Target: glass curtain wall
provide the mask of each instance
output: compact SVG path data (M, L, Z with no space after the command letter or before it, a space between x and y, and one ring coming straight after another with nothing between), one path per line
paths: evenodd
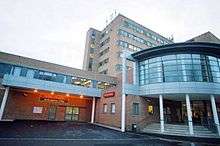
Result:
M169 55L158 57L147 59L143 61L139 62L139 75L140 85L144 85L148 84L166 82L213 82L220 83L220 59L212 56L210 56L199 54L176 54L174 55Z

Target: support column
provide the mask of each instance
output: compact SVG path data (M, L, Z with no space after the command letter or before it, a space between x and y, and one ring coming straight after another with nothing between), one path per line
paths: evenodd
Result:
M214 120L217 130L219 137L220 135L220 128L218 115L216 107L215 99L214 95L210 95L211 103L213 114Z
M122 59L122 91L121 106L121 131L124 132L125 132L125 117L126 111L125 113L126 107L125 108L126 103L126 98L125 91L126 75L126 56L124 51L123 50Z
M161 95L159 95L159 104L160 108L159 106L160 110L160 128L162 134L164 131L164 119L163 106L163 96Z
M2 120L3 115L5 107L7 100L9 91L9 87L6 87L4 95L2 101L0 109L0 120Z
M186 99L186 103L187 111L188 121L189 131L190 135L193 135L194 133L193 129L192 114L190 103L190 99L188 94L185 95Z
M92 104L92 108L91 119L91 123L94 123L95 115L95 97L93 97Z
M137 71L137 67L136 69L137 65L136 67L136 62L133 62L133 84L136 85L137 83L137 73L136 75Z

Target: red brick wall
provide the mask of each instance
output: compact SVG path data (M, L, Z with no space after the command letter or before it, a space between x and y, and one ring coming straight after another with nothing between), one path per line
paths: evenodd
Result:
M157 103L158 101L158 99L142 97L139 96L129 95L126 98L126 130L128 131L132 130L132 124L136 124L138 129L139 130L143 128L148 124L152 122L159 122L159 108ZM134 115L133 112L133 103L139 103L139 115ZM153 107L153 114L149 114L148 111L148 105L152 105Z
M131 130L131 127L133 123L137 124L138 128L140 129L147 125L148 124L155 121L159 122L159 114L158 99L150 98L150 100L145 97L141 97L132 95L127 95L126 98L126 130ZM102 96L98 101L97 99L96 107L96 111L95 122L100 123L111 126L120 128L121 126L121 74L119 74L118 77L119 82L117 86L109 89L103 92L103 94L110 91L114 91L116 93L114 97L112 97L106 98ZM139 103L140 109L140 115L133 115L133 113L132 106L134 102ZM133 82L133 77L132 70L128 70L127 75L127 83L132 84ZM154 113L152 115L147 112L147 108L149 104L153 105L154 109ZM110 108L111 103L115 103L116 105L116 112L117 113L113 114L110 113L111 107ZM108 105L108 111L107 113L103 113L103 107L104 103Z
M79 107L80 110L79 121L84 121L89 122L91 117L91 108L92 100L87 98L80 99L79 97L75 96L66 97L65 95L56 95L56 93L53 95L41 93L25 92L10 89L9 95L3 117L5 119L21 119L42 120L48 120L48 109L51 105L56 107L56 116L55 120L58 121L64 121L66 106L72 106ZM58 98L67 99L67 102L47 101L42 101L41 102L40 97L49 97L51 96L55 96L53 97ZM33 108L34 106L41 107L43 107L43 111L41 114L35 113L33 113Z
M120 88L121 87L117 86L104 91L103 94L107 92L115 92L115 96L113 97L108 97L106 98L102 96L101 98L97 100L96 105L96 111L95 118L95 122L98 123L104 124L109 126L118 127L118 128L120 127L121 113L121 97ZM111 103L115 103L115 109L116 107L115 113L111 113ZM106 104L107 104L107 113L104 113L103 110L103 105Z

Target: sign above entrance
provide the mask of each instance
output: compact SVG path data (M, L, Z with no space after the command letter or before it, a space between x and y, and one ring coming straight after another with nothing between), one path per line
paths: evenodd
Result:
M111 91L112 92L107 92L103 94L103 97L107 98L112 97L116 96L115 95L115 92Z
M42 113L43 109L43 107L33 107L33 113Z

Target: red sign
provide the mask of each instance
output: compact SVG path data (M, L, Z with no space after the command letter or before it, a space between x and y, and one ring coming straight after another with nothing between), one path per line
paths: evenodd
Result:
M115 96L115 92L111 91L112 92L107 92L103 94L103 97L107 98L110 97L114 97Z

